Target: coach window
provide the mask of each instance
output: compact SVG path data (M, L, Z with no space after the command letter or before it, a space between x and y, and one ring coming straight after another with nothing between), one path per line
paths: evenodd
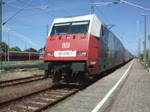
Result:
M104 35L104 26L102 24L101 27L100 36L103 37Z
M109 35L108 34L109 30L103 25L101 25L101 32L100 30L101 34L100 32L101 37L105 37Z

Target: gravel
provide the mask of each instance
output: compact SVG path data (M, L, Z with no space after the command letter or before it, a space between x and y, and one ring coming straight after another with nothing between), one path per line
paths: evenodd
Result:
M10 73L0 73L0 81L12 80L12 79L24 78L24 77L31 77L31 76L40 75L44 74L44 71L41 70L34 70L34 71L24 71L25 69L19 69L18 72L11 73L11 72ZM24 71L24 72L23 71Z
M53 81L49 78L46 79L42 80L40 80L35 82L27 83L19 85L13 86L2 88L0 88L0 102L4 101L8 99L17 97L31 92L39 90L43 88L51 86L52 82ZM39 75L44 74L44 71L38 70L34 71L22 72L10 73L6 73L0 74L0 81L15 79L19 78L28 77L36 75Z

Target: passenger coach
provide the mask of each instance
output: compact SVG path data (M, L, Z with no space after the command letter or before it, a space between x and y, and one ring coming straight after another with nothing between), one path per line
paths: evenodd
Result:
M51 75L49 76L53 78L54 83L64 82L69 83L76 82L74 83L82 84L85 80L91 76L97 75L102 72L109 69L121 64L130 59L131 59L131 56L129 52L125 49L120 41L106 26L106 25L101 22L95 14L92 14L88 15L78 16L62 18L57 18L53 21L46 43L44 53L44 63L39 64L39 68L45 70L45 76Z

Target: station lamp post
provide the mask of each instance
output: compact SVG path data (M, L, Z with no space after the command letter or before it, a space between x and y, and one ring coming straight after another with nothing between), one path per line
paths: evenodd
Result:
M150 68L150 33L148 37L149 42L148 55L148 62Z
M0 0L0 73L2 70L2 0Z
M146 57L147 52L146 49L146 29L147 31L146 26L146 14L142 14L140 15L144 17L144 43L143 41L144 45L144 57L143 58L144 64L145 66L147 61L145 60L147 60Z
M8 64L9 62L9 57L10 59L9 54L9 42L10 38L9 40L10 36L10 31L12 31L10 28L8 31Z

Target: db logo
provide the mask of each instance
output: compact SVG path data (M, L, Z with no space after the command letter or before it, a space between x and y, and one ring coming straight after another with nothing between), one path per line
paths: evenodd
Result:
M62 43L62 48L70 48L70 43Z

